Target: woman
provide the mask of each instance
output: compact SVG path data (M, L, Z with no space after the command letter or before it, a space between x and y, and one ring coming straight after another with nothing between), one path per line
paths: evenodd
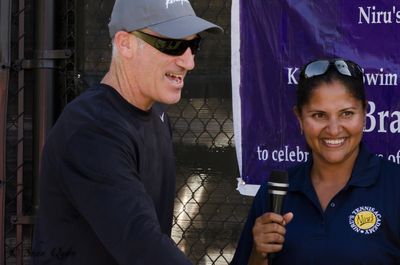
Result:
M365 122L366 102L361 68L353 62L341 59L319 60L308 63L301 71L297 92L297 103L294 110L307 143L312 152L312 159L289 170L289 190L283 202L283 216L269 212L267 199L267 186L263 184L255 198L234 257L231 264L243 265L247 264L292 265L335 264L339 265L354 264L374 265L381 264L400 264L400 166L368 152L361 140Z

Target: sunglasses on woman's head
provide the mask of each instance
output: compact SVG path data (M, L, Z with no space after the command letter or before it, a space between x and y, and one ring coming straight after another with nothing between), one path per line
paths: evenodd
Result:
M332 60L319 60L313 61L307 64L302 70L300 74L300 78L308 79L313 77L322 75L326 73L331 66L335 67L338 73L342 75L348 76L356 78L363 78L363 73L361 67L357 64L353 62L348 60L338 59Z
M188 47L190 48L193 55L197 53L200 47L201 37L197 35L197 37L191 40L175 39L163 38L155 36L139 31L132 31L134 32L129 32L144 41L159 51L168 55L177 56L184 54Z

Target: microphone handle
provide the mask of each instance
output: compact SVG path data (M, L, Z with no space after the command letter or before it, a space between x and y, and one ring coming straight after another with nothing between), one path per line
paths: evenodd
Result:
M282 213L282 207L283 203L284 195L270 194L270 211L281 215ZM268 253L267 256L268 261L268 265L272 265L273 262L272 262L276 255L275 253Z
M282 213L282 207L283 203L284 195L270 194L270 211L281 215Z

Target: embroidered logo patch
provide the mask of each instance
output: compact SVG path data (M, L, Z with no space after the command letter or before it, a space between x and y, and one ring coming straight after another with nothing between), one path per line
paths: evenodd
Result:
M352 211L351 215L349 217L349 223L351 227L355 232L363 234L371 234L377 231L381 224L381 215L375 208L368 206L361 206Z

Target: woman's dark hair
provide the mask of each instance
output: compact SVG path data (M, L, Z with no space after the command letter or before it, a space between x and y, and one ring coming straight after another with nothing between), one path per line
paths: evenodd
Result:
M297 110L301 113L301 110L304 105L308 104L314 90L319 86L324 83L328 84L337 81L341 82L350 94L356 99L361 101L363 109L366 110L366 98L363 80L362 75L359 77L350 76L340 73L337 69L332 63L328 68L323 74L317 75L310 77L306 77L304 74L304 67L301 73L296 92L297 99L296 106Z

